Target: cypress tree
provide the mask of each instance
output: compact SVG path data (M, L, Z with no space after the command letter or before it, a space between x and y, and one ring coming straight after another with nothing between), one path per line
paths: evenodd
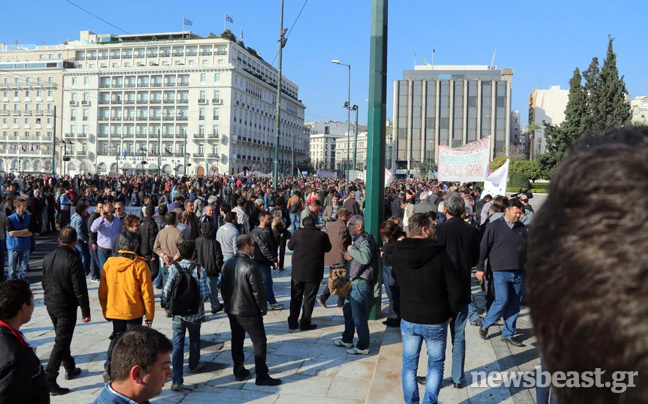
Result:
M598 57L593 57L589 67L583 72L584 84L584 90L587 97L587 101L585 131L585 136L593 136L602 133L602 126L597 116L600 96L599 95L598 83L600 72Z
M628 93L624 83L624 76L619 77L619 73L616 64L616 55L613 49L613 43L614 39L609 35L609 40L606 57L602 66L597 84L597 93L600 98L598 101L597 118L601 123L600 130L597 135L622 127L629 124L631 120L631 109L629 103L625 100Z

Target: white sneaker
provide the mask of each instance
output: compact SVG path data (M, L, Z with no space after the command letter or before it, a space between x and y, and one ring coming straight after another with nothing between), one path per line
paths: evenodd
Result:
M363 350L359 349L356 347L348 349L347 350L347 354L356 355L366 355L369 353L369 349L368 348Z
M339 339L340 340L335 340L333 341L334 345L338 346L339 347L343 347L348 349L353 348L353 344L351 343L346 343Z
M282 310L283 308L283 306L281 304L277 303L273 304L269 304L269 308L272 310Z

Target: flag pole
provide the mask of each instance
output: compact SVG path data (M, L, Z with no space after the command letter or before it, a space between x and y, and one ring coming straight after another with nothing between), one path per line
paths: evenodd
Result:
M225 12L224 17L224 27L223 31L227 30L226 29L226 21L227 15Z
M182 32L181 30L182 34L181 33L182 37L183 39L184 37L184 32L185 26L184 21L185 23L185 17L183 17L182 28Z

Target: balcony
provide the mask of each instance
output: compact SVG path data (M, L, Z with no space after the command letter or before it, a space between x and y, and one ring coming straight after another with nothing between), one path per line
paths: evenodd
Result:
M175 99L163 99L163 103L166 104L171 104L175 103Z
M100 83L99 86L99 88L110 88L110 84L108 83Z
M127 121L133 121L135 120L135 116L126 116L122 118L124 119L122 120Z
M148 137L148 134L144 134L138 133L137 135L136 133L136 138L141 139L139 138L144 138L144 139Z
M178 86L189 86L189 82L187 81L180 81L182 82L178 82Z
M111 104L122 104L122 100L120 99L113 99L112 101L111 99Z
M136 103L135 99L126 99L125 101L124 99L124 104L134 104Z
M138 121L144 121L148 120L148 116L137 116L136 119Z
M98 120L101 121L108 121L109 119L109 117L107 116L102 116L98 117Z
M78 104L78 102L76 101L70 101L69 104L71 106L77 106Z
M190 101L187 99L177 99L176 102L178 104L186 104Z
M86 151L80 150L82 151L77 151L73 154L77 157L84 157L88 155L88 151Z
M181 121L186 121L188 120L188 116L182 115L176 117L176 120Z
M217 133L212 133L208 135L208 138L213 139L219 139L220 135Z
M152 104L160 104L161 102L161 100L159 99L151 99L149 103Z
M76 136L76 134L72 133L66 133L65 136L65 138L72 138Z
M202 134L198 133L200 134L194 134L193 137L195 139L204 139L206 135L207 134Z
M12 115L17 116L21 115L21 112L16 110L15 110L11 112Z
M111 120L117 121L121 121L122 120L122 116L111 116Z
M221 105L223 104L223 100L221 99L212 99L212 104L215 105Z
M122 88L123 86L123 84L121 83L114 83L112 87L115 88Z
M91 101L81 101L81 105L85 106L89 106L91 105Z
M32 115L32 111L30 110L25 110L24 112L23 110L23 115L28 115L28 116Z
M137 99L137 104L146 104L148 103L148 99Z
M10 115L10 112L7 110L3 110L1 111L0 112L0 116L6 116Z
M163 120L167 121L171 121L175 120L175 116L172 115L168 116L170 115L165 115L164 117L163 115Z
M165 81L164 86L171 87L175 86L177 84L174 82L166 82Z
M175 134L176 139L185 139L187 138L187 134L185 133Z
M137 87L149 87L149 83L147 82L141 82L137 84Z
M162 87L162 83L160 82L155 82L151 84L151 87Z
M193 157L196 158L203 158L205 157L205 153L193 153Z
M97 138L102 139L104 139L109 137L109 134L103 133L101 133L97 135Z
M108 99L99 99L98 102L100 105L105 105L110 103L110 100Z
M209 153L208 155L207 153L207 158L212 159L219 160L219 154L217 153Z
M122 138L125 139L130 139L135 137L136 136L132 133L125 133L127 134L122 134Z
M198 104L206 104L207 102L207 100L205 99L198 99Z
M174 138L174 134L171 134L165 133L161 135L162 137L163 138L170 139Z
M81 139L85 139L89 136L88 135L87 133L78 133L77 132L76 137Z

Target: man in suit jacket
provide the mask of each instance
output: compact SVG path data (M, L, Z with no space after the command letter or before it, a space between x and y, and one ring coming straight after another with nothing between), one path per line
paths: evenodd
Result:
M337 213L337 220L327 227L327 234L332 247L330 251L325 254L325 265L331 267L336 264L345 264L344 254L351 243L351 238L346 224L351 215L348 210L344 208L340 208ZM326 301L331 295L328 285L324 285L324 290L317 300L318 305L326 308ZM344 303L344 298L338 297L338 307L342 307Z
M317 228L313 219L309 216L302 221L303 227L297 230L291 238L288 244L288 248L293 251L293 265L291 275L291 290L290 313L288 324L290 329L311 330L318 327L310 322L317 292L324 270L324 256L332 247L328 236ZM303 310L301 320L298 325L299 315L303 303Z

